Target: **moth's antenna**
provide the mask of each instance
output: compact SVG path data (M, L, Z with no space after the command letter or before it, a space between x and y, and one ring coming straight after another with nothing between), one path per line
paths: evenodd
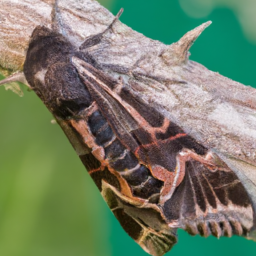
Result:
M64 36L66 35L65 31L64 31L61 17L59 8L58 4L58 0L55 0L53 6L51 15L52 19L52 25L51 23L52 30L57 32L63 35Z

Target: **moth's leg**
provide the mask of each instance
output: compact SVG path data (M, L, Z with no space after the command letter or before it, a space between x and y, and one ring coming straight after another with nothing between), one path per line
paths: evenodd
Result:
M111 24L102 32L98 34L94 35L91 36L86 39L79 48L79 50L83 50L92 46L96 45L100 43L102 39L104 34L110 30L112 30L113 26L119 19L123 11L123 9L120 9L120 10L116 16L115 17Z

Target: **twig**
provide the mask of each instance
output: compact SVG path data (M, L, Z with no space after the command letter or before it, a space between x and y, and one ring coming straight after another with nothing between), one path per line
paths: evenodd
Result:
M161 112L180 126L201 143L215 151L242 180L256 207L256 90L238 83L211 71L198 63L188 60L190 46L210 23L206 23L189 32L179 41L171 45L166 45L145 37L118 21L109 33L104 33L103 42L99 45L89 48L100 64L104 67L107 72L116 77L122 75L125 80L129 80L130 84L140 97L154 106ZM2 0L0 14L0 65L3 70L22 70L30 35L35 27L43 24L50 27L52 2L48 0L28 0L24 1ZM113 15L95 1L89 0L64 0L58 2L61 10L64 28L70 41L79 46L85 38L105 30L113 19ZM123 66L123 70L117 67L116 72L109 71L118 66Z

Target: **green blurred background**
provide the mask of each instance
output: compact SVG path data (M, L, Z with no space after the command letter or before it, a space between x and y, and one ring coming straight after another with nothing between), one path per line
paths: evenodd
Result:
M104 202L99 193L71 146L58 126L51 123L51 116L35 94L26 92L23 99L1 87L0 100L0 240L0 256L128 256L132 255L143 256L147 255L133 240L126 235ZM244 0L163 0L159 1L145 0L100 0L102 4L115 14L122 6L125 11L121 18L122 22L149 37L169 44L177 40L186 32L208 20L212 20L213 24L206 30L194 45L191 50L192 55L190 59L201 63L210 69L247 85L256 86L255 79L256 37L255 19L256 1ZM227 256L256 255L256 243L238 237L217 239L212 237L208 238L192 237L181 231L179 235L179 242L168 255Z

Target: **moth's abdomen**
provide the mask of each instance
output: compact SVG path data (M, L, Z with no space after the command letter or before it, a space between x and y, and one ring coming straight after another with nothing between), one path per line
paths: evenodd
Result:
M156 179L152 176L150 170L146 166L142 165L134 154L122 144L120 140L116 136L108 123L98 109L88 117L88 127L91 133L92 138L97 146L101 148L104 153L104 160L107 164L108 168L117 173L128 183L131 189L133 195L140 198L147 199L151 197L152 195L159 194L163 184L163 182ZM96 172L99 172L98 176L102 170L102 167L99 168L88 170L94 177Z

